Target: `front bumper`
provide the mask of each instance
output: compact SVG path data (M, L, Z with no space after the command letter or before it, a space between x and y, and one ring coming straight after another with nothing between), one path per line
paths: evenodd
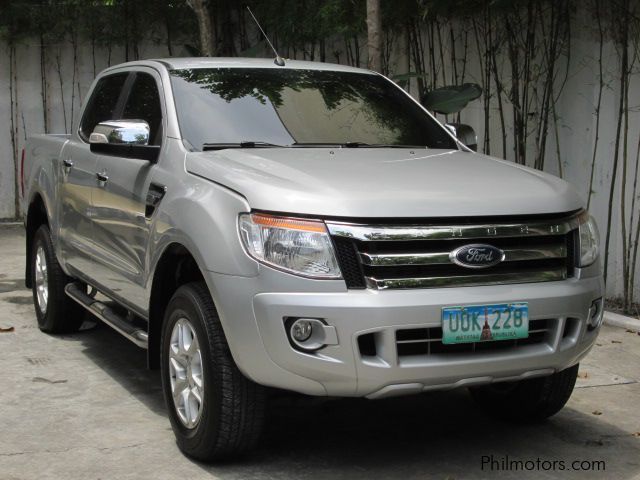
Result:
M573 365L586 355L595 341L598 330L588 331L587 320L591 303L603 296L603 283L600 277L571 279L557 282L472 287L379 291L367 290L346 290L342 281L310 281L262 268L259 276L250 278L209 273L207 279L217 305L234 359L245 375L260 384L314 395L382 397L433 389L443 389L546 375ZM546 319L550 328L543 342L504 350L410 356L398 356L395 330L441 326L441 308L445 306L528 302L530 320ZM287 337L284 324L285 317L302 317L321 318L336 330L338 342L311 354L294 350ZM375 333L377 349L374 356L362 355L356 339L364 333Z

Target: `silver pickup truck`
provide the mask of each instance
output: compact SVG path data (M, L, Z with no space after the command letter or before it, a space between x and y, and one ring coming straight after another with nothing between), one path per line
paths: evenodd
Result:
M256 443L263 424L267 387L320 396L354 396L375 399L465 386L488 413L509 421L538 421L559 412L573 392L579 362L593 346L602 321L603 295L597 227L568 183L547 174L473 152L400 87L377 73L344 66L297 61L281 66L268 59L169 59L125 63L105 70L95 79L72 135L37 135L28 139L21 166L27 257L26 284L32 288L38 326L48 334L78 330L87 310L148 352L149 367L161 369L164 394L178 445L188 455L206 461L242 453Z

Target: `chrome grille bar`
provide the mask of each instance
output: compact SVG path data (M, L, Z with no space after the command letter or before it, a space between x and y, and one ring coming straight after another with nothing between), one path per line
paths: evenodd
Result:
M561 281L573 276L577 229L588 213L580 211L575 213L557 215L547 219L539 217L497 217L491 220L479 218L477 224L471 219L456 220L424 219L424 223L377 223L367 224L326 220L327 227L333 238L348 288L393 289L456 287ZM491 265L483 269L472 269L451 260L451 255L462 246L470 246L475 243L487 244L504 252L504 259L497 265Z
M373 266L400 266L423 265L432 265L451 264L450 255L450 251L439 251L441 252L377 254L362 252L359 253L362 264ZM561 258L567 257L566 245L561 244L556 245L526 247L520 248L504 248L505 256L504 262L518 261L539 260Z
M531 283L551 281L559 281L567 278L567 273L566 268L557 268L552 270L532 271L509 273L477 274L435 277L403 278L377 278L369 276L364 277L367 287L380 290L389 289L426 288L440 287L473 286L520 283Z
M395 225L375 226L329 221L325 222L331 235L350 238L363 241L402 241L425 240L460 239L479 239L513 237L565 235L578 227L581 216L586 215L585 211L562 219L516 223L473 225L421 226L401 226Z

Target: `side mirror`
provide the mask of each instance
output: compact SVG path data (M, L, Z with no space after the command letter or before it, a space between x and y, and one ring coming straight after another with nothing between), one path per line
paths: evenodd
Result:
M477 136L474 130L471 126L465 124L457 123L449 123L445 125L453 134L459 141L472 150L477 152Z
M160 147L155 145L149 145L150 133L150 128L147 122L143 120L111 120L98 123L95 127L89 138L90 150L95 153L136 159L145 160L155 163L159 155Z
M143 120L114 120L98 123L90 137L90 143L101 143L135 145L149 145L150 128L147 122Z

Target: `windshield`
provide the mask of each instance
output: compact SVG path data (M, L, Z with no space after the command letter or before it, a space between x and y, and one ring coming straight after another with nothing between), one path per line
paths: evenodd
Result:
M369 145L416 146L452 149L457 145L443 128L391 82L378 75L364 73L270 68L226 68L204 69L176 69L170 72L180 128L184 139L194 150L201 150L206 145L278 145L317 146L330 145L363 146Z

